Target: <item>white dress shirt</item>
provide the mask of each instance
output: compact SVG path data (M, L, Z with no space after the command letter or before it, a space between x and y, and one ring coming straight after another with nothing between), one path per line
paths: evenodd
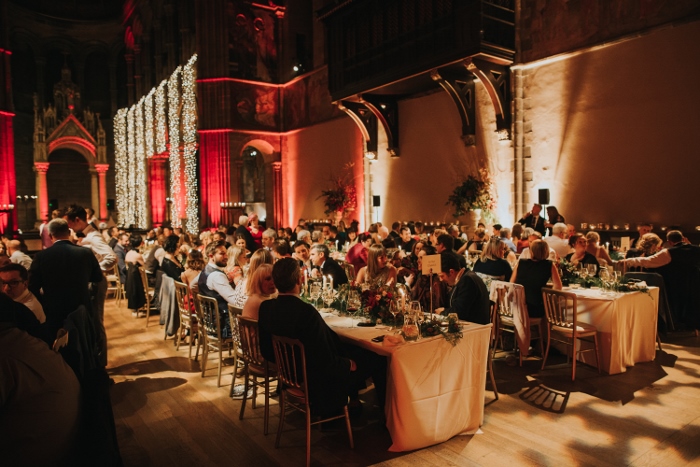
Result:
M11 254L9 258L12 263L19 264L23 266L28 270L30 269L32 263L32 259L27 255L21 251L17 250Z
M99 263L102 270L106 272L111 270L117 262L117 257L113 250L112 250L99 232L90 226L89 226L83 230L85 236L80 243L81 246L90 248L95 255Z

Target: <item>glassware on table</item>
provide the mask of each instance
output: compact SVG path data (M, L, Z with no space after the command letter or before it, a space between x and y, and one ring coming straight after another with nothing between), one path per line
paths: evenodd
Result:
M413 313L409 312L404 315L404 323L402 327L403 334L406 341L417 341L420 335L419 320L418 322L419 317L418 314Z
M598 266L595 264L587 264L588 275L591 277L595 277L595 274L596 276Z
M577 272L579 276L581 279L585 279L588 275L588 270L585 264L581 263L578 263L577 268Z
M422 313L421 305L419 301L415 300L409 303L408 313L413 313L419 315L423 314Z
M352 314L356 313L359 309L361 305L360 293L356 290L349 290L347 297L347 312Z
M392 329L395 329L394 330L398 329L397 322L397 315L401 312L401 308L400 303L396 300L392 300L390 304L389 310L392 315L393 319L393 324Z
M312 282L310 285L310 289L309 296L314 302L314 306L318 307L318 303L317 302L321 295L322 291L322 284L319 282Z
M326 288L322 293L322 297L321 298L328 308L330 308L331 304L335 301L336 294L334 289L330 288Z

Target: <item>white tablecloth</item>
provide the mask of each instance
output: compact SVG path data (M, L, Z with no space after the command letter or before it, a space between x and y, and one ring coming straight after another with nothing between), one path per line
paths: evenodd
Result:
M353 320L322 313L326 321L338 334L341 338L354 344L389 357L387 381L386 410L387 425L393 443L389 451L405 451L418 449L443 442L459 434L474 433L483 424L487 357L491 325L464 323L462 340L454 347L441 336L423 339L394 346L372 343L371 338L392 332L386 328L353 327Z
M594 325L598 330L598 338L601 370L611 375L625 372L627 367L636 363L652 361L655 357L655 349L659 291L657 287L649 287L648 293L637 292L602 295L600 290L572 289L566 291L575 293L578 298L579 321ZM582 356L583 361L591 365L595 365L595 355L591 352L585 352Z

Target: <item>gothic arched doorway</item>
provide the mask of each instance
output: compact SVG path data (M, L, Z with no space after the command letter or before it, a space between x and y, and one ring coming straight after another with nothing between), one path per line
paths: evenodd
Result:
M255 139L247 142L244 146L238 163L240 184L239 189L240 200L246 203L246 212L255 212L268 228L274 227L280 222L281 198L281 187L279 173L281 165L278 154L269 142Z
M59 149L49 155L49 168L47 172L47 188L49 200L56 200L58 207L65 207L71 204L75 204L96 209L98 208L92 205L90 173L90 165L82 155L69 149Z

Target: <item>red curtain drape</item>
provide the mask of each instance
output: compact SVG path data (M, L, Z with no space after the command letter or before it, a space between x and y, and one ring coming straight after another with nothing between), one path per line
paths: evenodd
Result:
M0 111L0 205L16 204L16 181L14 157L13 119L14 115L10 113ZM4 213L0 214L0 232L4 233L10 233L8 227L17 225L16 209L8 213Z
M220 203L229 201L231 184L230 177L230 130L206 130L200 132L200 196L203 215L202 224L207 225L218 226L221 221L222 210Z

